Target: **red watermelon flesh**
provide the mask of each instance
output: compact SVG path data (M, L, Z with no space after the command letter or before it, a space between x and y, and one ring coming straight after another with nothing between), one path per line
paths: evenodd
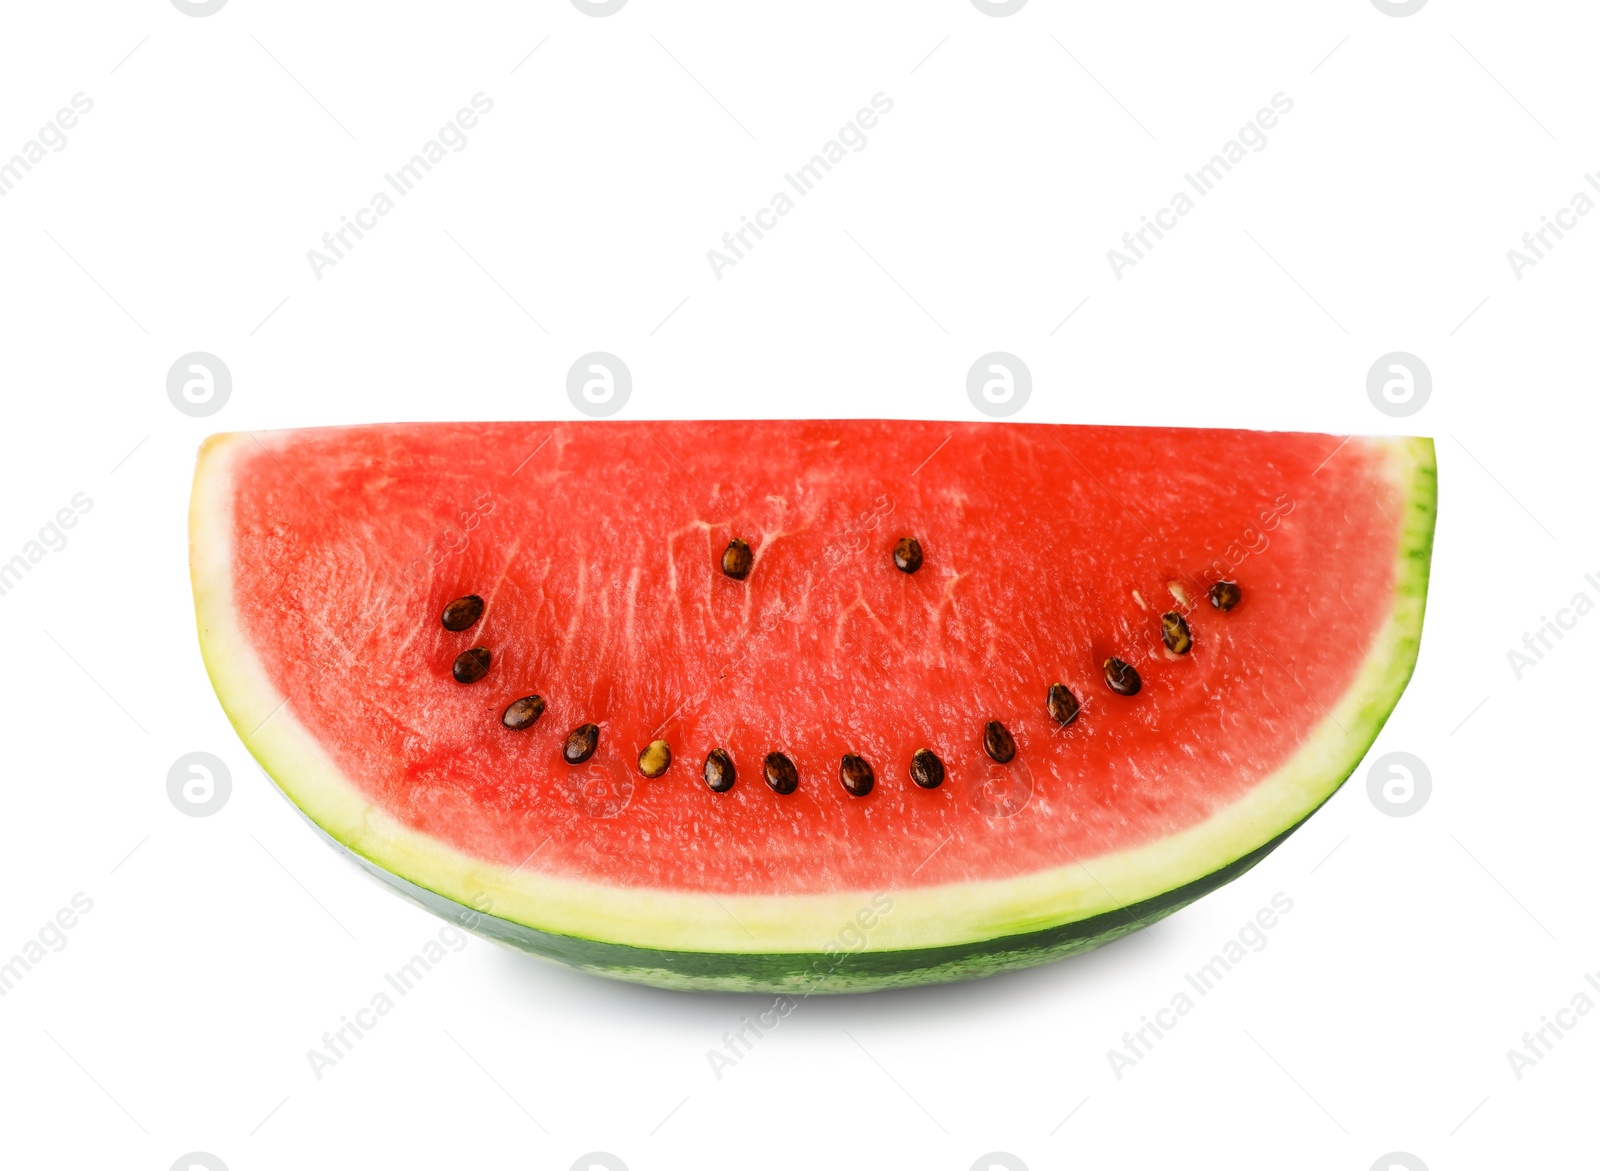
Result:
M766 900L888 891L960 892L1129 856L1212 825L1284 773L1311 742L1343 742L1322 781L1329 792L1359 759L1411 670L1433 513L1431 445L1311 434L890 421L392 425L223 436L209 442L195 493L196 589L207 643L207 591L232 626L207 652L251 685L218 688L238 727L280 719L345 781L339 806L362 805L451 857L503 873L609 890ZM1258 847L1311 812L1298 788L1258 842L1218 832L1219 865ZM610 903L589 933L563 920L560 933L625 945L636 942ZM481 620L465 633L445 630L439 616L450 600L475 593L486 602ZM733 757L739 781L719 795L700 779L706 753L720 746ZM566 732L589 721L600 727L596 755L574 767L559 754ZM785 797L763 783L762 758L777 750L795 763L800 787ZM542 719L521 733L501 727L502 709L531 692L547 700ZM291 780L284 788L333 836L405 880L419 877L335 831ZM843 754L863 756L877 777L868 797L850 795L838 779ZM450 673L458 653L478 645L492 653L487 677L463 686ZM913 751L936 752L948 779L930 791L908 779ZM1112 655L1134 666L1143 682L1137 696L1115 694L1102 669ZM1016 758L997 765L982 748L987 720L1011 731ZM719 570L731 539L748 541L755 563L742 582ZM1045 707L1052 683L1071 689L1082 712L1063 728ZM640 775L639 752L661 738L674 758L659 780ZM1183 615L1193 648L1180 656L1163 646L1161 617ZM891 549L912 535L925 558L914 574L897 569ZM1214 581L1237 582L1243 600L1225 613L1206 599ZM420 885L466 904L425 865Z

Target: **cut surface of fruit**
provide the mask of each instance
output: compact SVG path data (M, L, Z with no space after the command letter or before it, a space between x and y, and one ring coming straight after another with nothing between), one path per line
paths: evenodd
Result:
M604 974L675 987L840 991L963 978L1089 949L1173 910L1252 865L1327 798L1360 761L1410 677L1421 636L1436 500L1432 441L1244 431L863 421L405 424L213 436L202 448L191 507L191 563L202 656L231 723L284 793L333 841L410 897L486 935ZM511 705L536 696L540 715L518 724Z

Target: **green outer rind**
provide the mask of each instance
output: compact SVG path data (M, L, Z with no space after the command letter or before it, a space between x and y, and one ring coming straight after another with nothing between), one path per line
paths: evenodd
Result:
M775 993L796 996L849 993L970 980L1090 951L1160 920L1248 871L1288 837L1298 825L1257 849L1194 882L1129 907L1048 929L946 947L830 953L723 953L662 951L552 934L470 908L391 873L338 842L307 818L329 845L408 900L483 937L577 969L610 978L675 990Z
M1216 867L1169 889L1109 910L1046 925L996 922L992 933L937 946L883 946L871 941L864 952L819 953L813 949L703 950L643 947L552 932L479 911L384 868L335 835L296 802L296 807L337 847L396 890L435 913L481 935L596 974L670 988L801 993L845 992L969 979L1088 951L1165 916L1243 873L1276 847L1338 789L1365 756L1412 675L1420 646L1437 506L1436 467L1431 439L1386 440L1393 458L1408 474L1401 491L1406 510L1398 543L1393 612L1368 656L1364 690L1338 701L1345 720L1335 721L1339 734L1317 764L1317 783L1302 793L1310 799L1281 819L1269 840L1238 843L1216 858ZM289 795L272 753L247 734L221 677L228 672L208 644L197 575L197 605L203 656L219 697L252 754Z

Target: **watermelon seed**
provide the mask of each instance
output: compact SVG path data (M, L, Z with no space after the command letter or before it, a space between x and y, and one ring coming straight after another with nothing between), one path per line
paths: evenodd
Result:
M469 629L479 621L484 608L483 599L476 595L467 595L451 601L445 608L441 616L442 625L449 631L460 632Z
M715 748L707 754L703 769L703 778L710 789L716 793L728 792L733 786L736 779L736 770L731 756L723 748Z
M1184 618L1176 612L1168 612L1161 617L1162 636L1165 646L1174 653L1180 655L1188 653L1192 646L1192 639L1189 627Z
M491 653L486 647L475 647L460 653L453 662L452 675L459 684L470 684L479 681L487 674L491 661Z
M741 538L733 538L722 554L721 565L723 573L734 580L745 580L753 565L753 557L749 544Z
M1047 696L1047 711L1062 726L1070 725L1080 714L1080 703L1074 694L1064 684L1056 683L1050 686Z
M773 790L781 795L793 794L798 786L798 773L792 761L783 753L773 752L766 755L764 762L764 773L766 781Z
M925 789L939 788L945 777L945 769L942 761L935 753L926 748L919 748L913 754L910 767L911 778L916 785Z
M1219 581L1212 586L1209 595L1209 600L1216 609L1225 612L1229 611L1238 604L1242 596L1240 588L1236 583L1225 581Z
M564 760L569 764L575 765L587 761L597 749L599 728L593 723L586 723L575 728L566 736L562 751Z
M986 753L997 763L1005 764L1012 760L1016 751L1015 741L1009 732L1000 722L992 720L986 723L984 731L983 742Z
M1142 682L1137 672L1130 664L1112 656L1103 663L1103 673L1108 686L1119 695L1132 696L1138 693L1142 686Z
M919 541L913 537L902 537L896 543L893 550L893 559L897 568L908 574L917 572L923 562L923 554Z
M519 731L530 727L539 720L545 709L545 700L536 694L518 699L508 706L503 713L501 722L508 730Z
M874 773L869 763L861 756L847 753L840 760L840 780L846 791L853 796L865 797L872 791L875 781Z
M671 751L666 741L658 739L651 742L640 754L638 761L639 772L648 779L658 778L666 772L671 762Z

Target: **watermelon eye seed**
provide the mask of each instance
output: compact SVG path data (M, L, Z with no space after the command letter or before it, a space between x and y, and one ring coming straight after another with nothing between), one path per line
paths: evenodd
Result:
M945 770L942 760L928 748L919 748L914 752L910 767L911 778L916 785L925 789L934 789L941 785L945 776Z
M840 761L840 780L845 790L854 797L865 797L872 791L875 781L874 773L869 763L861 756L854 754L845 754Z
M708 787L715 793L724 793L732 788L736 779L736 771L732 758L724 749L716 748L708 752L703 769L703 778Z
M796 791L798 784L798 773L792 761L784 754L777 752L767 753L764 762L764 773L767 784L779 795L789 795Z
M455 660L452 667L452 675L459 684L470 684L479 681L487 674L491 661L491 652L485 647L475 647L460 653Z
M467 595L451 601L445 608L441 616L441 622L445 629L454 632L465 631L477 623L481 616L484 608L483 599L476 595Z
M919 542L915 537L901 537L896 543L893 550L893 560L898 569L908 574L917 572L923 562L923 553Z
M516 700L506 708L502 716L502 723L508 730L517 731L524 730L538 721L545 709L545 701L540 695L531 695Z
M1112 657L1105 660L1102 668L1105 679L1110 689L1120 695L1132 696L1138 693L1142 686L1142 682L1138 673L1131 665L1118 658Z
M735 580L745 580L753 565L753 556L749 544L741 538L733 538L722 554L721 563L722 573Z
M1189 627L1184 618L1176 612L1168 612L1161 617L1162 636L1165 646L1174 653L1180 655L1188 653L1192 646L1192 639Z
M1219 581L1213 585L1209 593L1209 600L1214 607L1223 612L1227 612L1236 606L1241 599L1242 595L1240 588L1236 583L1225 581Z
M586 723L575 728L567 735L562 750L563 759L569 764L579 764L585 762L593 755L597 748L599 729L595 723Z
M986 723L983 738L984 749L989 756L998 763L1004 764L1009 762L1014 758L1016 750L1015 742L1011 734L1000 722L992 720Z
M666 772L671 762L671 751L666 741L658 739L651 742L640 754L638 761L639 772L648 779L658 778Z
M1062 726L1070 725L1080 714L1080 704L1077 698L1064 684L1056 683L1050 686L1047 696L1047 711Z

